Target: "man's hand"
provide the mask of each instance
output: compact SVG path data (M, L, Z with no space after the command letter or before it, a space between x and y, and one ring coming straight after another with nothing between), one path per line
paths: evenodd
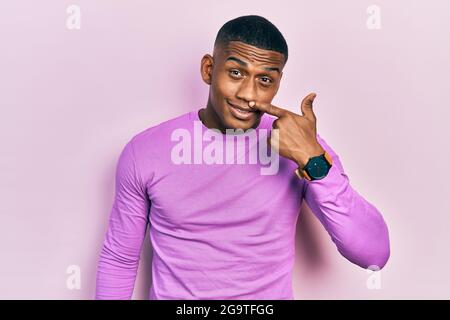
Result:
M268 103L259 103L252 100L249 104L250 107L265 112L278 118L273 123L273 128L279 130L272 130L271 136L268 141L274 149L282 156L292 160L298 164L302 169L306 164L310 157L321 155L326 151L323 148L318 142L316 138L316 117L313 111L313 102L316 96L316 93L311 93L303 99L301 106L301 111L303 115L300 115ZM278 138L278 145L275 143Z

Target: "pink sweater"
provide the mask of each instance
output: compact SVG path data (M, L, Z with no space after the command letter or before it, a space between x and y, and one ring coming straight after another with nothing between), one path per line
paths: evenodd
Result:
M353 189L336 152L317 134L318 141L332 157L333 165L325 179L313 181L300 180L294 173L296 163L280 156L276 174L262 174L261 167L270 166L266 163L237 162L237 152L226 157L234 163L208 163L193 153L206 151L209 141L200 145L193 139L209 130L200 122L197 109L138 133L125 146L117 163L115 197L110 214L109 224L98 263L96 290L96 299L131 299L144 237L148 224L153 251L152 270L152 284L149 294L149 299L293 299L292 278L296 224L301 204L304 199L329 234L337 249L346 259L364 268L375 266L381 269L386 263L390 254L388 229L379 211ZM256 133L271 130L274 117L264 114ZM179 152L181 136L193 138L182 145L192 150L190 154ZM256 148L261 148L261 139L257 144L245 143L245 157ZM225 135L219 134L224 144L218 155L225 159L226 147ZM173 155L183 155L186 162L179 164Z

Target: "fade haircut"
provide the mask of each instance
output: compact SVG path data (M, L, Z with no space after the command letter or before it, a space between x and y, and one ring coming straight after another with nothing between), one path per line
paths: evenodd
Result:
M219 30L214 43L214 47L224 47L231 41L238 41L266 50L276 51L284 55L284 63L286 63L288 59L288 48L287 43L282 34L275 25L265 18L257 15L247 15L245 16L241 16L225 23Z

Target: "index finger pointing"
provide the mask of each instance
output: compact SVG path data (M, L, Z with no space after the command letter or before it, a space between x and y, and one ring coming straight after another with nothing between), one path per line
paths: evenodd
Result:
M250 107L267 113L271 115L275 116L279 118L285 115L288 111L288 110L283 109L273 105L269 103L261 103L253 101L252 100L249 104Z

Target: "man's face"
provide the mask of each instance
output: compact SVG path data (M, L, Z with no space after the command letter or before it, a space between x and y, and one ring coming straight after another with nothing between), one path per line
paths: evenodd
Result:
M251 101L270 104L278 90L284 65L284 55L279 52L261 49L238 41L233 41L224 47L214 48L214 56L205 55L202 60L202 76L205 82L211 85L209 93L208 108L213 108L215 121L223 128L242 129L256 128L261 120L262 112L251 109L247 104Z

